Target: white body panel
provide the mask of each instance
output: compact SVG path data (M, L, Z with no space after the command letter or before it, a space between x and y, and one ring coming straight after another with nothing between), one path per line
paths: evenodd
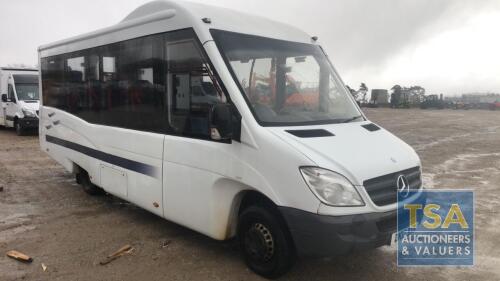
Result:
M93 183L102 187L108 192L132 202L158 215L203 233L216 239L226 239L234 234L234 220L242 191L253 190L263 194L277 205L295 208L309 212L332 215L378 212L396 209L394 205L378 208L371 202L361 186L364 180L421 165L419 159L411 148L385 130L370 134L361 127L362 123L314 126L335 132L336 138L310 139L299 139L285 132L285 128L272 128L260 126L253 116L212 39L209 29L218 29L311 44L310 35L285 24L199 4L156 1L137 9L124 21L116 26L70 39L39 47L40 58L51 56L153 34L193 27L233 103L241 115L241 142L221 143L169 135L156 134L91 124L61 110L45 106L41 109L40 147L72 173L76 164L88 172ZM361 207L330 207L322 204L306 185L299 171L300 166L320 166L343 174L356 185L367 205ZM105 154L102 158L111 155L147 165L154 173L142 174L125 168L112 165L101 159L46 141L47 135L84 146ZM211 18L212 24L202 23L202 18ZM370 147L378 147L375 152Z
M41 114L40 131L40 136L45 136L50 127L50 135L111 155L116 156L146 164L157 168L150 175L146 175L125 169L65 147L42 141L42 149L48 152L69 171L73 172L75 164L86 170L91 177L91 181L98 186L102 186L101 181L104 177L104 187L106 191L136 204L158 215L164 214L161 200L162 196L161 168L162 164L162 155L164 136L159 134L139 133L124 129L90 124L66 112L52 108L44 107ZM113 175L116 181L121 182L126 178L128 186L122 187L112 181ZM101 174L102 171L107 171L113 174ZM158 203L158 207L154 207L154 203Z

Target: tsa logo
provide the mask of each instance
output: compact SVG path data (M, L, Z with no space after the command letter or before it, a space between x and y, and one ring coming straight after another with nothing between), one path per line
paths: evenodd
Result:
M406 190L404 178L399 177L398 182L398 244L398 266L472 266L474 262L474 196L472 191L423 191L419 192Z

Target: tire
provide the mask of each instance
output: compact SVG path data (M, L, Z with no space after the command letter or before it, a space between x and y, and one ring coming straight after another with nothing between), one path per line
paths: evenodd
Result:
M76 179L77 183L81 185L84 191L88 194L94 196L101 195L103 194L103 190L91 182L88 174L86 171L82 170L76 175Z
M24 134L24 128L22 128L21 124L17 121L15 121L14 125L16 132L17 135L19 136L23 136Z
M295 252L292 239L286 225L277 212L270 207L250 206L240 214L238 224L238 241L246 263L251 270L265 278L274 279L283 275L289 271L295 261Z

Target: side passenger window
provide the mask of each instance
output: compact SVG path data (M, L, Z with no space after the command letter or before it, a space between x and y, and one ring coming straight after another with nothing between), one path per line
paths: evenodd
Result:
M81 110L82 106L82 100L84 100L85 94L85 85L84 83L86 79L85 74L85 57L81 56L71 57L66 60L65 83L65 95L66 99L65 103L68 112L73 113L77 113Z
M64 87L65 65L65 61L62 55L51 57L41 59L42 75L42 87L43 105L49 106L60 109L65 110L67 109L66 100Z
M214 104L227 102L226 98L221 89L203 53L200 45L194 38L194 34L190 33L186 36L175 36L175 39L167 39L166 49L168 68L167 78L169 106L170 107L168 120L170 129L174 134L188 136L203 138L209 138L209 124L208 117L210 108Z

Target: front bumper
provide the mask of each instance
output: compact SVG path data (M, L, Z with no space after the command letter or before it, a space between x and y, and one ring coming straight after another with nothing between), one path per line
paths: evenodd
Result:
M35 117L26 117L18 119L18 121L20 124L22 128L27 128L25 129L34 128L38 128L39 124L39 119Z
M278 207L288 226L299 256L320 257L330 257L348 254L352 252L376 248L385 245L390 245L392 234L398 231L397 227L398 221L397 217L398 209L386 212L376 212L352 215L334 216L321 215L287 207ZM413 203L418 201L424 205L427 200L425 194L419 192L417 196L411 197L405 200L404 204ZM408 225L408 221L399 221L402 226Z
M374 213L354 215L338 216L328 216L315 214L287 207L279 207L280 210L288 226L295 244L298 256L323 257L328 257L342 255L355 251L369 249L390 244L392 234L397 231L397 210L384 213Z

